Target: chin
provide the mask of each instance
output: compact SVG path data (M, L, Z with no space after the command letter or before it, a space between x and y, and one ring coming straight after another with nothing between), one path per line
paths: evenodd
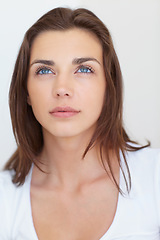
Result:
M76 126L73 124L69 124L71 125L57 125L53 127L45 129L47 128L44 128L43 130L43 134L47 136L48 135L53 136L55 138L76 138L80 137L82 139L91 139L92 136L95 130L96 125L95 124L91 125L80 126L80 124L77 124Z

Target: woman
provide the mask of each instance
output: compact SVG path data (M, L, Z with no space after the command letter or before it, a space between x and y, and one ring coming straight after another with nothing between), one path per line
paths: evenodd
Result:
M10 88L10 108L13 128L18 148L5 166L5 170L0 175L0 202L1 222L0 239L32 240L43 239L91 240L124 239L144 240L160 239L160 176L158 172L160 168L160 159L158 151L139 146L130 140L122 125L122 77L118 61L109 32L103 23L91 12L85 9L72 10L65 8L58 8L52 10L40 18L26 33L17 58Z

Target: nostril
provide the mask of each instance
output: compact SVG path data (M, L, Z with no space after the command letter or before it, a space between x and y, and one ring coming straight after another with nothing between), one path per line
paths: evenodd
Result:
M70 95L70 94L64 91L58 91L56 95L59 97L65 97L63 96L69 97Z

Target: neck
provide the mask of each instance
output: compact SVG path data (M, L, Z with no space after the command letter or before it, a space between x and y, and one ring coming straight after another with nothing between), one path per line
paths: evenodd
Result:
M79 136L67 138L62 138L54 137L48 133L44 133L44 145L43 150L40 156L40 161L45 164L40 165L40 168L45 171L50 173L45 175L49 180L51 182L64 187L69 186L69 188L73 188L86 180L89 181L95 177L99 176L100 173L104 172L104 170L100 164L98 153L98 146L94 146L93 148L88 151L84 159L82 158L86 148L88 145L91 138L91 135L87 137L83 135L84 136Z

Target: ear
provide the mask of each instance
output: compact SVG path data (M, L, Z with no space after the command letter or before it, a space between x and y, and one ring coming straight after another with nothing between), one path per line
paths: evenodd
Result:
M27 102L31 107L31 101L29 95L27 95Z

